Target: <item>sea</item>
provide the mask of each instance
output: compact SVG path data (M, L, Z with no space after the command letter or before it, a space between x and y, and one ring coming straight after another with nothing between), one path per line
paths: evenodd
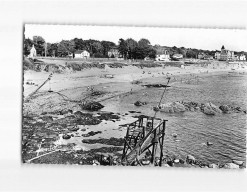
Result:
M157 112L156 117L168 120L166 127L166 132L163 151L168 155L177 158L185 158L188 154L192 155L198 160L209 163L227 163L236 160L246 161L246 141L247 115L243 113L219 114L212 116L206 115L201 112L192 112L188 111L183 113L171 113ZM201 103L205 103L210 102L218 106L226 104L237 106L247 110L247 74L236 72L224 72L215 74L205 74L198 77L196 82L189 83L179 79L173 81L167 89L161 103L180 101L191 101ZM154 116L155 112L152 108L157 105L165 88L151 88L143 87L140 89L132 92L131 94L104 102L105 107L104 110L122 113L130 111L138 111L142 114L150 116ZM139 107L134 106L134 102L138 100L148 103L146 105ZM164 76L159 78L153 78L153 82L163 82L163 84L167 82ZM208 147L207 142L213 143ZM178 137L171 136L176 133ZM192 78L191 74L188 79ZM120 134L123 135L125 131Z

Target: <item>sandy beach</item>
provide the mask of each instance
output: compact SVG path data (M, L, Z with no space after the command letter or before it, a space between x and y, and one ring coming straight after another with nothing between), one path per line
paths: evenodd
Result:
M47 79L51 72L27 70L24 73L23 94L24 94L23 117L24 124L23 133L23 144L30 142L23 155L24 163L37 156L37 150L44 154L49 151L55 151L55 152L40 158L32 160L32 163L58 163L81 164L92 164L97 155L111 155L117 158L121 156L123 141L126 131L123 125L135 121L134 117L141 114L150 115L154 112L152 108L158 104L158 96L159 98L163 90L152 88L156 92L152 92L144 85L161 84L167 84L167 78L170 78L170 85L173 90L184 88L189 88L192 90L199 86L204 82L205 78L221 75L232 75L241 76L247 74L247 68L246 63L230 63L215 61L205 61L203 64L197 63L187 65L180 67L166 66L166 65L155 67L141 67L130 65L119 68L111 68L108 66L102 69L97 68L85 69L81 71L67 71L63 73L54 73L50 81L45 84L31 99L25 101L30 94ZM81 109L80 104L89 101L100 102L104 107L101 111L95 112L89 112ZM79 114L76 112L82 112L85 120L78 124L79 131L72 132L68 129L75 124L67 118ZM134 107L133 102L146 99L147 105L140 107ZM174 101L184 100L181 95L180 98L174 98ZM26 129L31 126L35 129L31 132ZM65 134L70 136L70 139L63 139ZM194 167L191 165L177 165L175 166L187 166ZM151 97L156 93L157 98ZM59 60L57 63L64 65ZM99 92L94 95L92 92ZM131 113L127 112L132 108ZM162 103L167 101L165 98Z

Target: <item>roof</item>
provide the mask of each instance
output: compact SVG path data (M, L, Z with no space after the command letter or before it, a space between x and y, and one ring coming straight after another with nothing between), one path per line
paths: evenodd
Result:
M73 53L78 54L80 54L85 51L87 52L89 51L83 50L78 50Z
M183 58L183 55L181 54L174 54L173 57L176 58Z

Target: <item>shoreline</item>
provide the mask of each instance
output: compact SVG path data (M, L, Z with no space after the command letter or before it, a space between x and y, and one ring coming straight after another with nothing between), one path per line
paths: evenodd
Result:
M230 66L228 69L213 69L201 67L197 68L194 66L188 66L184 69L173 67L145 68L141 69L136 67L127 67L115 69L101 70L92 69L80 72L65 74L55 74L51 82L52 90L56 91L57 90L63 94L68 96L72 99L78 101L82 100L83 93L89 93L87 90L87 86L93 86L95 91L100 91L105 93L98 95L90 97L95 101L113 96L121 98L118 94L125 95L142 89L142 84L149 83L149 84L158 83L161 79L164 83L164 78L171 76L171 85L177 82L181 82L180 77L186 81L187 77L194 73L197 76L204 77L225 74L230 71L232 71ZM82 109L74 102L64 101L62 97L47 92L50 86L47 85L28 103L31 107L30 112L25 114L25 106L23 110L25 115L33 114L37 115L38 122L42 123L42 118L40 121L40 115L44 110L48 113L50 112L72 110L74 113ZM31 71L24 72L24 81L31 80L35 83L39 83L46 78L49 73L35 73ZM173 162L174 166L187 166L187 164L177 163L179 159L172 159L176 161ZM114 75L113 78L101 78L102 74ZM233 71L237 73L239 72L246 72L246 68L239 71ZM103 149L104 151L113 150L111 146L107 149ZM96 160L89 157L91 165L93 160ZM118 115L122 115L125 113L112 113ZM198 162L194 165L200 167L200 163ZM94 76L87 76L93 72ZM134 84L137 80L141 84ZM43 125L50 124L46 121ZM42 161L37 160L38 163L42 163ZM75 152L75 156L78 156L77 152ZM106 120L112 120L111 117ZM52 120L51 123L57 122ZM80 162L77 164L85 164ZM138 72L131 73L137 70ZM190 167L195 166L190 164ZM150 75L148 71L152 73ZM206 167L203 164L202 167ZM93 149L97 151L100 150ZM36 80L33 78L36 77ZM26 85L24 88L25 93L25 89ZM92 116L93 118L94 112ZM52 141L48 143L54 142Z

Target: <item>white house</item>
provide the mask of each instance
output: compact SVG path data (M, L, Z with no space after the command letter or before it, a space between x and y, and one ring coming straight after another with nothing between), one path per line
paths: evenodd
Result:
M84 50L77 50L74 54L76 55L73 57L78 58L82 58L86 59L90 58L90 53L88 51Z
M246 56L243 54L242 53L239 57L239 60L242 61L246 61Z
M220 56L222 54L220 52L216 52L215 55L215 59L220 60Z
M157 52L156 59L154 60L159 61L170 61L170 56L167 50L166 50L162 52L161 53Z
M34 45L33 45L30 51L30 54L28 56L29 58L33 58L37 56L37 53L35 48Z

